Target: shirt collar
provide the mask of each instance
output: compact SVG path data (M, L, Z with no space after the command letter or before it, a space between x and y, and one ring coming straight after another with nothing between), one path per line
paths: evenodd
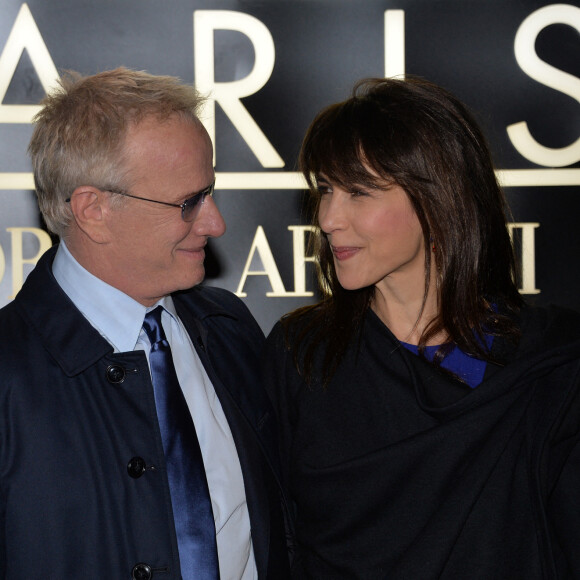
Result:
M71 254L64 241L61 240L52 266L54 275L58 283L74 304L87 319L114 348L118 352L125 352L134 350L140 333L146 312L161 304L171 316L177 319L177 315L171 297L167 296L163 298L151 308L146 307L124 293L88 272Z

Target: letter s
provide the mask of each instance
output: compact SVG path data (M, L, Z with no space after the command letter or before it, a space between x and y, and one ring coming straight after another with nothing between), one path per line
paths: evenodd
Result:
M515 56L519 66L526 74L535 80L570 96L580 103L580 79L570 74L553 67L540 59L535 52L535 42L539 32L549 25L561 23L573 26L580 34L580 8L564 4L554 4L539 9L528 16L522 23L517 31L514 43ZM527 123L523 121L507 127L507 133L513 145L522 156L537 164L550 167L561 167L573 164L580 160L580 137L571 145L561 148L552 148L541 145L530 134Z

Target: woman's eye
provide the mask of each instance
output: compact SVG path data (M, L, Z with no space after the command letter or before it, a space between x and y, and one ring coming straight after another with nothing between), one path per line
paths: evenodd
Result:
M370 195L365 191L360 189L358 189L350 192L351 197L362 197Z
M317 188L319 194L322 195L328 194L332 193L332 189L330 186L324 185L318 185Z

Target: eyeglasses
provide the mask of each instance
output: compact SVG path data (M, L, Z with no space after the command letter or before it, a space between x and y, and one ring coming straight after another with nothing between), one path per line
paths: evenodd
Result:
M213 197L215 186L215 180L211 185L187 199L181 204L177 204L151 199L129 194L123 191L111 189L106 189L108 192L139 200L155 203L172 207L181 208L181 217L186 222L190 222L194 220L198 214L201 208L201 206L205 201L206 197ZM70 197L64 201L70 202Z
M198 214L207 196L213 197L215 185L215 180L211 185L187 199L181 204L177 204L150 199L129 194L125 192L117 190L108 190L109 192L131 198L150 202L173 207L181 208L181 216L184 222L190 222L194 220Z

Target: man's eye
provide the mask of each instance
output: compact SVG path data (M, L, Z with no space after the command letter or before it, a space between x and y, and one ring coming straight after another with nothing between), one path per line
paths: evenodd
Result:
M205 192L201 192L192 197L185 200L184 204L185 206L190 208L196 206L200 201L204 193Z

